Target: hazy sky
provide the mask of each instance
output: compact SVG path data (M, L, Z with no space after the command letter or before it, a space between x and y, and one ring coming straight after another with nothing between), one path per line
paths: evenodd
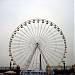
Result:
M58 25L63 32L66 38L67 42L67 48L68 46L67 50L68 52L66 56L67 57L66 59L66 63L68 63L68 65L73 64L74 62L74 1L72 0L0 0L0 66L9 66L10 56L9 58L8 46L10 37L13 32L17 26L24 22L24 21L35 18L47 19L53 22Z

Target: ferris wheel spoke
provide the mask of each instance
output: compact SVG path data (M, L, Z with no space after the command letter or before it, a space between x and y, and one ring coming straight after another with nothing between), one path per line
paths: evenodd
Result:
M39 21L38 23L37 34L37 39L39 36Z
M22 46L22 45L25 46L25 44L21 43L12 43L12 45L17 46L15 45Z
M53 45L56 46L65 46L65 44L61 42L57 43L49 43L52 47Z
M44 37L49 29L50 25L48 25L48 26L44 32L43 35Z
M25 39L18 36L15 36L15 37L20 39L24 41L29 41Z
M64 48L62 48L53 46L49 48L51 48L56 49L62 51L60 50L64 50Z
M52 35L49 36L49 39L59 36L59 33Z
M27 27L32 36L33 37L34 37L32 33L31 32L30 28L29 28L27 24Z
M13 41L18 42L24 42L24 41L13 39Z
M15 40L18 42L13 42L10 44L15 45L26 45L30 42L29 41L25 42L26 41L21 42L23 41L20 42L20 40Z
M54 31L50 33L51 32L48 33L46 37L50 37L49 38L58 30L54 30ZM57 33L56 35L58 35Z
M36 36L36 31L35 22L34 25L34 36Z
M32 30L33 36L35 36L32 25L30 24Z
M40 27L39 37L40 35L41 37L42 28L43 22Z
M49 44L52 46L66 46L63 44Z
M65 41L61 40L54 40L49 42L50 43L57 43L55 42L59 43L63 43Z
M49 41L52 41L61 39L61 36L57 37L53 37L52 39L49 39Z
M26 62L29 60L26 60L22 66L26 66L24 67L26 68L30 67L27 65L30 65L25 63ZM29 55L28 58L29 58L31 54L31 53L27 55ZM24 59L26 58L25 56Z
M23 54L25 55L23 59L18 63L21 64L24 62L24 58L25 60L29 54L30 56L31 52L29 52L27 53L25 54L27 55ZM25 61L25 62L26 62L27 61ZM23 66L24 66L24 65L23 64Z
M28 28L33 36L34 36L34 33L32 25L32 21L29 20L28 23L28 25L30 25ZM30 28L31 28L31 29L30 30Z
M38 28L39 20L37 18L36 22L37 20L37 24L35 24L36 30L36 36L38 39Z
M26 32L32 39L32 35L28 32L27 28L26 30L24 26L25 33Z
M16 60L19 64L19 61L21 61L22 57L24 57L25 53L24 55L25 51L22 55L21 54L19 58L16 58ZM26 53L28 53L27 51ZM23 62L23 61L22 60L22 62ZM21 64L22 63L20 63L20 64Z
M28 53L29 55L30 51L25 51L24 53L20 55L20 57L15 60L18 61L22 59L22 58L27 56ZM26 53L26 56L25 54Z
M24 50L25 52L26 48L27 47L23 48L20 48L17 50L12 51L12 53L15 53L19 51L23 51Z
M30 40L22 34L18 32L17 32L19 35L27 40Z
M47 31L50 32L52 29L49 31L47 30L49 29L50 25L47 27L47 26L49 22L50 21L46 21L46 23L44 27L42 32L42 36L44 36L45 35ZM47 25L46 26L46 24L47 24Z
M52 39L48 39L49 41L49 43L53 44L57 43L55 44L62 44L63 43L64 45L64 40L61 39L61 37L59 37Z
M19 48L19 46L15 46L17 47L12 47L13 51L14 50ZM21 47L24 48L26 46L20 46Z
M43 23L41 21L41 25L39 22L38 25L38 32L39 30L38 34L39 38L41 36L42 28Z
M49 56L44 52L44 54L47 58L47 60L48 58L53 65L54 65L54 64L50 58L52 56L47 57Z
M42 67L43 65L44 69L42 68L44 71L46 64L44 60L45 59L42 59L42 64L43 62Z
M52 51L55 53L55 52L59 54L64 54L56 50L49 48L49 51L53 52Z
M20 41L21 39L17 40L12 40L14 41L10 44L15 45L16 45L19 44L17 45L24 44L25 45L29 43L29 41Z
M51 32L54 28L53 27L43 35L45 36L43 37L48 37L49 33L51 33Z
M46 49L48 50L44 50L50 52L50 53L60 59L61 59L60 56L59 56L54 53L53 54L54 50L52 53L52 50L50 49ZM57 53L59 54L58 51ZM49 54L49 53L48 52L48 54Z
M45 50L45 54L46 53L58 63L59 63L57 59L56 59L50 54L48 54L50 53ZM52 53L52 54L56 56L56 55Z
M25 33L25 32L20 29L20 31L30 39L31 39L31 37Z
M17 57L25 52L26 51L23 51L19 52L19 53L14 55L14 57Z
M43 35L44 32L47 25L45 23L45 25L43 29L41 34Z
M19 65L20 64L21 64L25 61L23 60L27 58L27 54L28 55L32 52L27 51L29 52L26 52L26 55L24 54L25 52L20 56L20 60L19 57L17 60ZM23 57L22 58L22 56L23 56ZM19 60L18 61L18 59L19 59Z
M33 58L32 68L34 68L33 65L34 67L35 56Z

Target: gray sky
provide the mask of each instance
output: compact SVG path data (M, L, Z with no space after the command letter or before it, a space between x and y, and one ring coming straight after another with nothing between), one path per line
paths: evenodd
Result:
M9 66L10 57L7 55L9 54L8 49L9 40L11 35L17 26L24 22L24 21L35 18L47 19L53 22L58 25L63 32L66 38L67 42L67 46L68 46L67 50L68 52L66 56L67 57L66 59L66 63L68 63L68 65L73 64L74 62L74 4L73 0L0 0L0 66Z

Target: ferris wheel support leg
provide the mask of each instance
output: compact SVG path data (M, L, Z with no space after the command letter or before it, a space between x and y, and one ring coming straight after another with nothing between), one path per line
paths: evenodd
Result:
M40 56L40 70L42 70L41 58L41 53Z
M36 43L36 47L35 48L29 57L26 63L25 71L26 70L28 70L30 64L35 53L38 46L38 43Z
M25 66L25 70L28 70L30 64L33 57L36 50L35 49L29 57L27 61Z

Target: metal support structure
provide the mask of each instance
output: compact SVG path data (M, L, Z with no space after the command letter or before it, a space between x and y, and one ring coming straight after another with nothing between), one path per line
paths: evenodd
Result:
M29 57L27 61L25 66L25 70L28 70L30 64L35 53L38 46L38 43L36 43L36 47L35 48Z
M37 48L38 48L44 59L46 64L48 64L48 63L41 49L40 48L38 43L36 43L36 46L35 48L29 57L28 59L25 66L25 70L28 70L29 66L35 53ZM41 63L40 63L40 69L43 69L41 68ZM40 56L41 57L41 55ZM40 59L41 60L41 58ZM41 61L40 61L41 62Z
M41 59L41 53L40 55L40 70L42 70L42 66Z

